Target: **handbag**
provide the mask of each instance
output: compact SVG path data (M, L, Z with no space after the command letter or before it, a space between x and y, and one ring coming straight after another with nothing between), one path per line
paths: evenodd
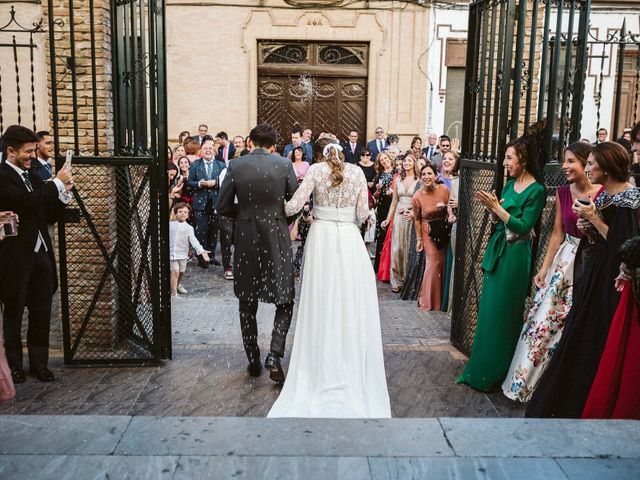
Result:
M438 250L444 249L448 245L450 238L452 226L446 219L435 219L433 220L429 220L430 231L429 232L429 236L435 244Z

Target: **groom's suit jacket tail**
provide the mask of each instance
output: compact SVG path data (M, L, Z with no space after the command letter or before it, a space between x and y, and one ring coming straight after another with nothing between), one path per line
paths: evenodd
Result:
M294 274L291 244L284 208L285 201L290 199L298 186L295 172L291 161L276 154L270 154L267 150L258 148L251 153L233 160L227 168L227 172L218 194L217 209L221 216L235 217L234 272L234 292L241 301L259 301L278 304L291 303L294 299ZM233 202L237 197L237 205Z

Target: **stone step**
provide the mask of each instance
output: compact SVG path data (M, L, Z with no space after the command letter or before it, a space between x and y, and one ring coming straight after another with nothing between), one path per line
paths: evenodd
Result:
M0 416L0 479L125 478L273 478L338 479L403 478L566 479L640 479L640 422L519 419L477 419L455 418L366 420L318 419L274 419L227 417L32 416Z

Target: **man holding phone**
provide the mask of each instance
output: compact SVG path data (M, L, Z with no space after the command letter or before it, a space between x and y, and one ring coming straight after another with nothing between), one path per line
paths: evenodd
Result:
M30 372L41 381L48 382L54 379L52 372L47 368L49 340L49 332L52 296L57 287L57 279L53 247L47 225L59 220L71 198L68 192L74 186L69 165L63 166L52 181L44 182L36 176L29 174L32 162L36 162L37 137L32 131L22 126L12 125L6 129L3 138L6 150L6 160L0 167L0 211L12 211L20 217L17 235L5 238L0 244L0 300L5 304L3 332L7 359L14 383L18 384L26 381L23 367L21 329L24 307L29 310L27 342Z

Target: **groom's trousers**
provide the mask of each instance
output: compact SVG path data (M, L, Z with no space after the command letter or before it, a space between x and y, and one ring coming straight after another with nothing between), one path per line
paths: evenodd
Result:
M243 343L247 357L250 363L256 362L260 362L260 352L257 340L258 336L257 321L256 317L258 306L258 301L241 301L239 303L239 311ZM285 304L276 305L276 310L270 348L271 352L280 357L284 357L286 337L291 323L293 311L293 302Z

